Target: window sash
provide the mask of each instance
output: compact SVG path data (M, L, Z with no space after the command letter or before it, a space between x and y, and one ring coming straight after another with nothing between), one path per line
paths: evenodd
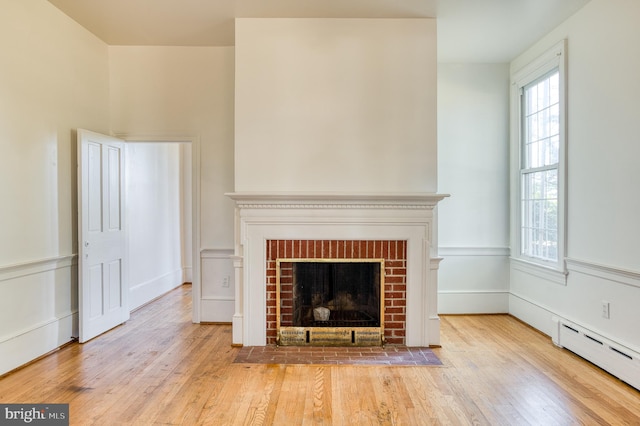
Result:
M559 67L556 67L521 88L521 103L520 116L522 133L521 138L521 169L520 178L521 186L520 193L521 207L520 230L520 254L529 257L548 262L558 262L559 257L558 242L559 233L558 186L560 143L560 82Z

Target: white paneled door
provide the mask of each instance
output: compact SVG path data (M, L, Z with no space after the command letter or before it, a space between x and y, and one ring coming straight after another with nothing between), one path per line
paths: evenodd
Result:
M128 290L125 277L125 241L123 217L124 207L124 141L78 128L78 157L79 161L78 178L79 266L79 342L84 342L126 321L130 317L127 300Z

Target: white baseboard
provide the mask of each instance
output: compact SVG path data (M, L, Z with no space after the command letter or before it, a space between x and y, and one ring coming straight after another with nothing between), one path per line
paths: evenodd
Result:
M178 269L176 270L136 285L130 287L129 302L129 309L133 310L168 292L169 291L183 284L183 269Z
M232 323L235 310L235 300L227 298L210 298L201 300L201 322L217 322Z
M509 313L509 292L500 290L490 290L484 291L481 290L477 291L438 291L438 314L482 314L505 313Z
M0 342L0 351L3 355L0 358L0 376L46 354L73 340L72 336L77 335L78 314L75 312L59 318L55 318L41 325L24 332L20 333Z
M535 328L548 336L553 336L553 324L551 320L552 316L556 314L550 309L512 292L509 295L509 313L515 317Z
M183 269L183 280L182 278L183 283L192 283L193 281L193 268L190 266L183 266L182 271Z

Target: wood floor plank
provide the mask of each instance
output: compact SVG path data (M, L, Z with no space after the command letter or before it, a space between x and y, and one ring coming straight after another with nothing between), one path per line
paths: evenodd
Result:
M231 326L191 324L191 287L182 286L156 301L134 312L128 322L84 344L71 344L24 368L0 378L0 403L70 403L71 425L332 425L542 425L640 425L640 392L568 351L555 347L547 337L508 315L441 316L441 347L433 350L444 364L437 366L307 365L249 364L233 363L239 349L231 346Z

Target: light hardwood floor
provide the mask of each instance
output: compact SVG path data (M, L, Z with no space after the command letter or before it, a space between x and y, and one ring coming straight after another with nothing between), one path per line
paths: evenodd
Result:
M462 425L532 425L617 424L640 425L640 392L565 350L554 347L549 338L507 315L442 317L442 347L435 350L444 365L415 367L320 365L265 365L232 363L239 348L231 347L231 327L227 325L197 325L191 323L191 287L183 286L135 312L127 323L83 345L73 344L0 379L0 403L69 403L71 424L122 425L168 424L173 425L424 425L439 424Z

